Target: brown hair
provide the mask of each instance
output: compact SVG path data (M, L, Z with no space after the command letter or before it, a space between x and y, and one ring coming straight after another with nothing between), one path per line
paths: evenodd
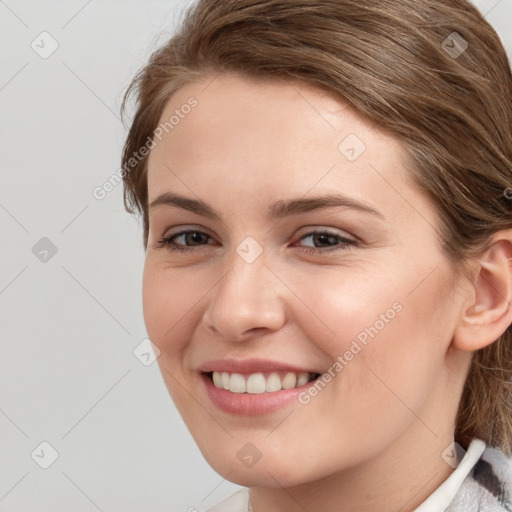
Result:
M148 235L147 157L133 158L153 135L165 106L172 94L187 82L232 70L247 77L298 79L338 95L351 104L357 111L400 138L413 164L411 175L414 181L431 199L441 219L440 240L444 252L457 274L469 259L481 253L494 232L512 227L512 128L512 75L505 51L497 34L475 7L465 0L293 0L200 0L189 9L175 34L150 56L149 62L134 78L125 94L121 110L124 116L128 99L135 93L136 110L125 144L122 157L125 208L132 214L136 210L143 215L145 249ZM473 438L478 438L508 454L512 454L512 326L496 342L475 352L457 413L455 440L465 448Z

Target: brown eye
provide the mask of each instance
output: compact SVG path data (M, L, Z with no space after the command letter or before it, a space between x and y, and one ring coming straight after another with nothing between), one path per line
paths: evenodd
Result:
M165 247L172 251L177 251L186 252L194 249L190 247L196 246L207 245L207 240L212 238L205 233L197 230L184 230L164 238L158 240L154 247L161 248ZM177 240L181 240L182 243L176 243Z
M339 234L326 231L313 231L300 237L299 241L302 241L310 239L312 243L301 246L302 250L312 253L318 253L336 250L345 250L356 244L356 240L350 239Z
M173 235L170 239L175 241L182 237L185 244L195 245L199 245L210 237L201 232L197 231L186 231L177 235ZM182 244L177 244L180 245Z

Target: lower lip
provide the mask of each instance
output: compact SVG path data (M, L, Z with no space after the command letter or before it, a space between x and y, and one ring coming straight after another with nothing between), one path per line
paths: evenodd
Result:
M294 402L298 402L298 395L302 393L311 385L313 381L309 382L302 386L286 390L254 394L250 393L236 393L223 389L216 388L208 375L202 372L201 377L205 386L207 394L212 402L219 408L224 411L233 414L245 416L251 416L268 414L284 408Z

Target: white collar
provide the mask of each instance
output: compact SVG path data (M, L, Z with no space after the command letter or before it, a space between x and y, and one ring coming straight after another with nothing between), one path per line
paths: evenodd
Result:
M482 454L487 445L481 440L477 439L473 439L468 447L468 449L463 458L453 473L417 508L412 512L440 512L445 510L453 500L463 482Z

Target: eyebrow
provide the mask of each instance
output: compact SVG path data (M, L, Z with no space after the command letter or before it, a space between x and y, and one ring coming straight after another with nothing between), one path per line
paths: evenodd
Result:
M274 218L283 218L289 216L327 208L342 207L370 214L383 220L386 220L384 215L379 211L367 203L360 201L340 193L331 193L326 195L314 197L283 200L279 200L271 204L268 209L268 215ZM174 206L187 210L210 219L215 219L221 221L220 215L215 212L212 207L203 201L186 197L170 192L166 192L156 197L149 205L149 210L161 205Z

